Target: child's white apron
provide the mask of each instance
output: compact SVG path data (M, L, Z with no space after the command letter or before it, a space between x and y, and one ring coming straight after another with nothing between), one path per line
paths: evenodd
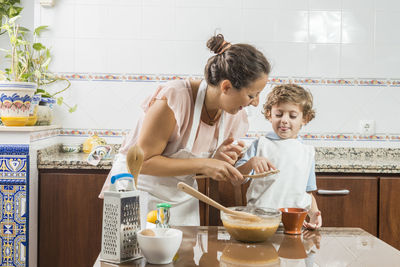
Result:
M252 180L247 192L247 197L248 205L254 205L260 207L267 207L276 209L286 207L296 207L309 209L311 205L311 196L306 192L306 188L310 173L315 152L314 147L303 144L296 139L272 140L265 137L260 137L259 140L256 156L265 157L280 171L279 173L265 178L257 179Z
M177 190L177 186L178 182L183 182L197 189L198 188L196 180L192 177L196 174L172 177L162 177L140 174L138 181L138 189L149 193L148 202L148 210L155 210L158 203L170 203L172 206L170 212L170 225L192 225L196 226L200 225L199 208L198 200L181 191ZM193 121L188 141L185 148L180 150L173 154L168 156L170 158L206 158L210 157L212 153L208 152L198 155L191 153L201 118L201 113L207 87L207 83L203 80L199 87L195 103ZM224 136L224 132L223 113L222 113L220 118L217 148L222 144Z

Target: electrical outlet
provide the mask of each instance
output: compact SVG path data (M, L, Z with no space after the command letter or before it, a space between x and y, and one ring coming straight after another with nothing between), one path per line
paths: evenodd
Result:
M367 135L374 135L375 133L375 121L373 120L360 120L359 122L359 126L360 134Z

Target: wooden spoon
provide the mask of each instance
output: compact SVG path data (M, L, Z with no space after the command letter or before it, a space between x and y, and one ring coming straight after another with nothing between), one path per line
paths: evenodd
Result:
M218 209L219 210L221 210L226 213L235 216L240 217L245 220L252 221L259 221L262 219L256 215L245 212L231 210L223 206L212 199L203 194L197 190L186 184L182 182L177 183L177 188L182 191L196 198L205 203Z
M138 176L140 172L142 166L144 155L143 150L137 145L133 145L135 146L130 147L127 154L127 166L130 173L134 176L135 186L137 189L137 184Z
M279 170L275 169L276 170L272 170L265 172L252 175L243 175L244 178L253 178L251 179L263 178L267 176L269 176L280 172ZM201 178L209 178L209 176L203 175L195 175L197 176L192 177L196 179Z

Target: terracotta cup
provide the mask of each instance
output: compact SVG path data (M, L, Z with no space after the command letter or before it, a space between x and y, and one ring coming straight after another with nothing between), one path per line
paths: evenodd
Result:
M305 250L305 248L303 244L301 235L285 235L281 244L280 245L278 252L279 257L283 258L292 259L302 259L307 258L307 254Z
M306 209L298 208L281 208L280 210L282 213L282 222L284 226L284 232L287 234L301 234L302 226L304 221L307 214L307 210Z

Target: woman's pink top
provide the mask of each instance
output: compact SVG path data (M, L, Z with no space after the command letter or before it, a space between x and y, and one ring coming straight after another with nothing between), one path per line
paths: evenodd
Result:
M167 100L168 105L173 112L177 123L174 130L162 155L168 156L176 152L180 149L184 148L188 140L192 123L194 108L194 104L192 90L189 80L179 80L168 82L158 87L156 91L141 104L145 114L156 99L162 99ZM218 123L211 126L201 121L199 127L192 151L195 154L212 151L216 148L218 135ZM244 136L248 130L248 123L247 114L244 109L234 115L224 112L224 118L225 132L224 140L229 137L239 138ZM126 155L129 148L137 142L144 115L143 114L137 124L136 128L127 135L122 144L119 152Z
M160 99L167 100L169 108L173 111L176 121L176 125L170 138L162 155L167 156L171 155L185 147L189 137L192 124L194 108L194 102L192 96L192 89L189 80L178 80L169 82L159 86L157 90L142 103L142 107L144 111L139 120L134 128L124 139L118 154L115 159L111 170L103 187L99 197L103 199L103 192L109 188L111 176L123 172L127 172L126 161L126 155L130 147L136 143L138 138L145 114L156 99ZM217 147L219 122L211 126L201 121L199 126L194 144L192 150L193 154L199 154L202 152L213 152ZM236 114L232 115L224 112L224 124L225 128L224 135L224 140L229 137L233 137L237 139L244 136L248 129L247 114L243 109Z

